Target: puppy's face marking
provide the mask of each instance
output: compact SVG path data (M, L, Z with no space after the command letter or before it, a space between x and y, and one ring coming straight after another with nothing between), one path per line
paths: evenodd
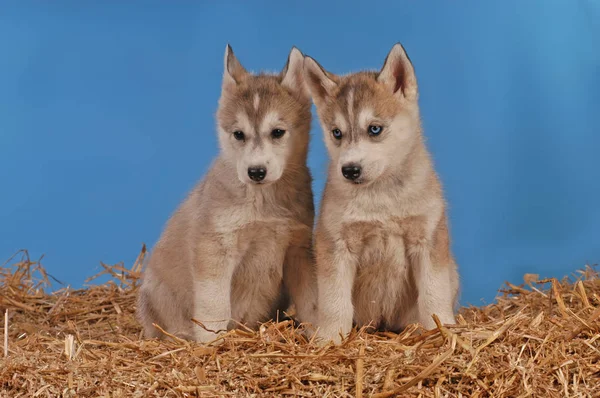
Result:
M327 72L311 58L306 59L305 76L318 112L327 148L336 172L333 177L354 184L368 184L393 171L397 171L411 151L420 136L419 119L414 71L404 51L394 48L386 60L384 67L380 72L361 72L345 76L337 76Z
M235 164L239 180L246 184L270 184L278 181L296 159L298 153L304 151L308 143L307 127L310 123L310 102L303 78L303 56L297 49L293 49L284 70L278 75L251 75L239 64L229 47L226 52L222 94L217 115L220 146L225 159Z

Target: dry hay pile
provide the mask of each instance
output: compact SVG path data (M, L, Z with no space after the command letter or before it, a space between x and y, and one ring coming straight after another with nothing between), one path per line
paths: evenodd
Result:
M162 342L140 339L140 328L134 317L135 298L141 263L139 259L131 270L120 265L104 267L113 278L110 283L81 290L62 290L49 295L42 289L49 281L39 262L31 262L24 251L23 256L0 268L0 310L8 309L7 357L0 359L0 397L88 397L280 396L377 397L406 396L439 397L591 397L600 395L600 280L596 271L589 267L579 273L577 280L538 280L529 274L521 287L509 284L495 304L480 308L462 308L458 326L443 327L427 332L411 326L400 334L374 334L364 331L354 332L342 347L319 347L305 340L289 322L265 324L258 333L242 330L230 331L217 348L172 339Z

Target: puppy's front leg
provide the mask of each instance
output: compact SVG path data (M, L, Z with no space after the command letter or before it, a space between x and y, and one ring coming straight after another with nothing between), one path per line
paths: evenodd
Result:
M443 324L456 324L453 308L456 294L456 289L451 277L452 265L448 264L433 264L431 257L430 250L425 247L419 247L413 254L413 262L418 291L418 297L417 308L418 312L417 319L422 325L428 329L432 329L436 327L432 317L433 313L437 315Z
M286 253L283 276L285 285L296 308L297 317L300 322L316 325L317 301L317 286L315 264L311 246L312 231L307 226L306 230L299 231L294 237Z
M213 261L197 271L194 276L194 319L202 323L203 327L198 325L194 325L194 337L196 341L204 343L210 342L226 331L231 317L231 288L233 271L235 267L234 261L227 256L223 259Z
M319 316L318 327L318 335L325 342L330 340L339 345L352 329L353 313L352 292L356 271L356 261L346 248L339 248L319 247L331 244L317 241L317 265L318 299Z

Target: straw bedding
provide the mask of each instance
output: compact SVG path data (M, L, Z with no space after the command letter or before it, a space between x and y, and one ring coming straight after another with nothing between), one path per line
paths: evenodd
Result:
M165 341L140 340L140 328L134 317L135 300L143 252L130 270L122 265L104 266L104 272L113 276L110 282L80 290L61 290L47 294L49 278L42 266L23 252L0 269L0 310L8 313L5 357L0 358L0 397L99 397L275 396L380 397L405 396L438 397L600 397L600 280L594 267L587 267L572 278L540 280L534 275L526 275L524 283L518 286L507 283L494 305L461 309L457 326L441 326L429 332L412 325L399 334L374 334L367 330L354 331L342 347L319 347L303 337L289 321L267 323L257 333L242 329L229 332L217 346L206 346L170 338Z

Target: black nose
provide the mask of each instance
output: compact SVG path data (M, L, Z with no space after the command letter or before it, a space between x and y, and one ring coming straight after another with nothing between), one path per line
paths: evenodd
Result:
M342 166L342 173L345 178L349 180L355 180L359 178L361 174L361 168L359 165L355 164L350 164Z
M267 171L265 167L260 166L258 167L252 167L248 168L248 175L250 179L257 182L262 181L265 177L267 173Z

